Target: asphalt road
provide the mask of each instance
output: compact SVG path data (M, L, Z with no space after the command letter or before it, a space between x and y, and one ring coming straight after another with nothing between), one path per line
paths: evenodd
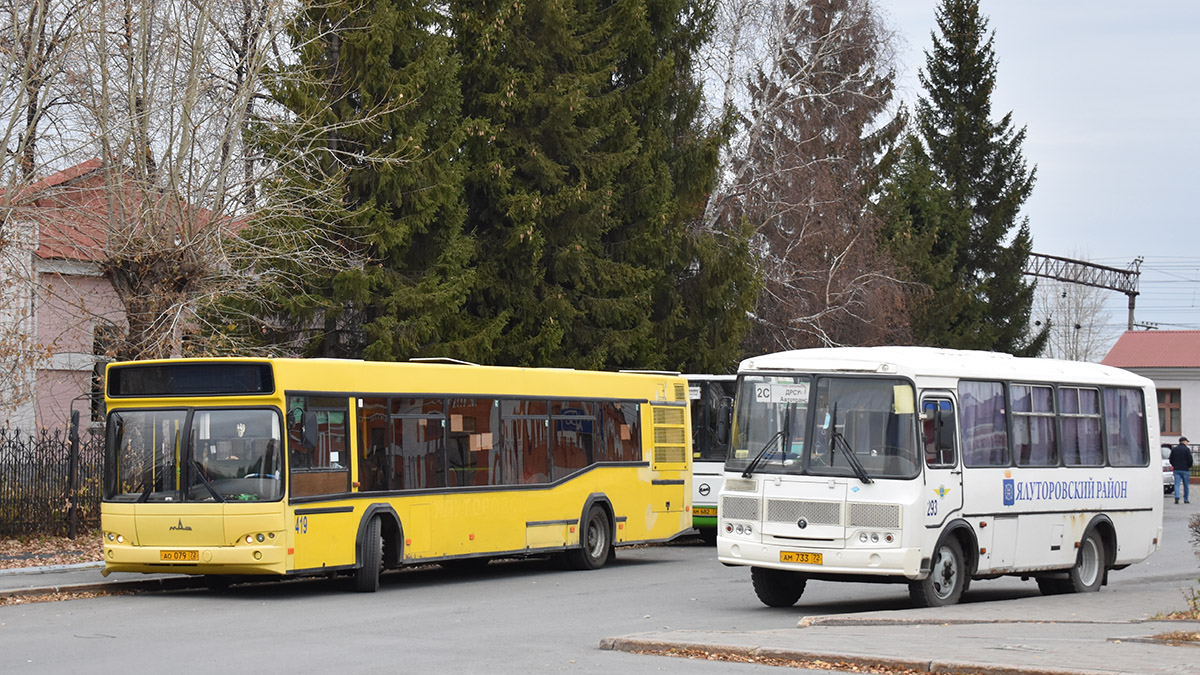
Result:
M781 672L767 666L638 655L597 649L603 638L666 630L754 631L793 628L801 615L843 614L909 607L905 585L812 583L796 608L768 609L754 598L747 568L727 568L716 562L715 551L696 540L680 545L620 550L616 563L597 571L565 571L552 561L495 562L477 573L452 573L435 566L388 573L378 594L356 594L341 580L318 580L236 587L228 594L216 595L201 590L165 592L0 607L0 673L82 673L110 671L172 675L207 671L241 673L507 673L554 672L603 673L728 673ZM1169 580L1195 583L1198 567L1186 528L1187 510L1167 499L1163 549L1144 562L1110 575L1110 587ZM964 610L986 617L1008 600L1041 598L1034 582L1008 578L974 583L964 599Z

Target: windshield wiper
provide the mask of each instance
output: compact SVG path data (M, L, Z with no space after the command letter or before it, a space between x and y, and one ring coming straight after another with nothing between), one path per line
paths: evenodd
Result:
M760 450L746 467L742 474L742 478L749 478L754 470L765 456L768 450L778 441L783 438L784 432L780 431L774 434Z
M864 484L868 484L873 482L853 449L841 433L837 431L837 406L835 403L832 413L832 418L830 431L834 447L840 441L844 455L851 466L857 478Z
M192 460L196 470L195 472L196 476L200 478L204 486L212 495L215 501L220 502L225 502L224 498L216 491L204 474L204 467L197 460Z

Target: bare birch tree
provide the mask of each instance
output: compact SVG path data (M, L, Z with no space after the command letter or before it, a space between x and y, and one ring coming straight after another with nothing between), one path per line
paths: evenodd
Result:
M1045 356L1076 361L1098 361L1102 359L1117 336L1118 331L1109 327L1107 322L1109 317L1104 305L1106 290L1096 287L1048 279L1040 279L1037 284L1031 316L1035 332L1049 325L1049 330Z
M7 375L0 380L0 410L11 410L31 396L34 369L45 363L55 345L38 343L32 310L33 234L26 226L29 208L35 202L38 171L67 165L74 147L62 138L70 133L69 115L64 113L64 95L69 77L69 56L76 47L82 30L78 20L82 0L6 0L0 3L0 366Z
M878 223L868 204L879 181L879 162L895 139L903 120L891 114L893 83L893 36L880 23L870 0L811 0L769 4L747 0L721 14L729 19L718 29L726 42L715 49L709 64L723 64L724 69L707 80L720 88L723 104L742 125L732 141L719 188L709 203L708 218L718 228L746 218L754 229L764 288L754 317L756 326L750 347L755 350L796 348L800 346L879 343L904 335L902 300L889 261L874 246Z
M362 264L362 260L346 259L344 246L325 239L321 228L295 225L325 220L340 200L344 174L337 166L321 168L327 180L301 185L287 179L309 161L305 145L321 135L271 100L272 81L304 78L286 36L288 22L299 5L292 0L101 0L78 8L77 48L66 57L69 77L65 78L76 153L89 153L100 161L99 182L88 185L102 200L56 194L49 203L60 215L40 227L62 227L62 239L81 229L93 235L100 250L95 260L118 294L124 311L123 337L110 346L111 357L144 358L238 350L239 344L217 326L204 325L209 316L201 310L218 298L253 296L261 287L297 285L306 272L340 264ZM269 160L260 158L258 136L272 133L285 124L289 132L286 145ZM34 167L44 174L51 168L43 156Z

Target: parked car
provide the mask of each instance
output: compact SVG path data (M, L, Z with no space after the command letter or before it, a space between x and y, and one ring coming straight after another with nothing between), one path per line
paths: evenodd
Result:
M1170 462L1170 456L1172 448L1171 444L1161 444L1163 483L1164 494L1174 493L1174 479L1173 468Z

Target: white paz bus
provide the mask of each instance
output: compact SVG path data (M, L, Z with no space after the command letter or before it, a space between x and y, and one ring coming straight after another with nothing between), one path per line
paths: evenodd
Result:
M749 565L756 595L768 606L790 606L800 598L808 580L907 583L913 602L924 607L956 604L971 581L1009 575L1035 579L1043 594L1094 591L1107 581L1108 572L1142 560L1158 548L1162 530L1162 495L1159 460L1149 450L1159 446L1156 397L1152 381L1125 371L1095 364L917 347L802 349L747 359L739 368L733 426L718 514L718 558L725 565Z

